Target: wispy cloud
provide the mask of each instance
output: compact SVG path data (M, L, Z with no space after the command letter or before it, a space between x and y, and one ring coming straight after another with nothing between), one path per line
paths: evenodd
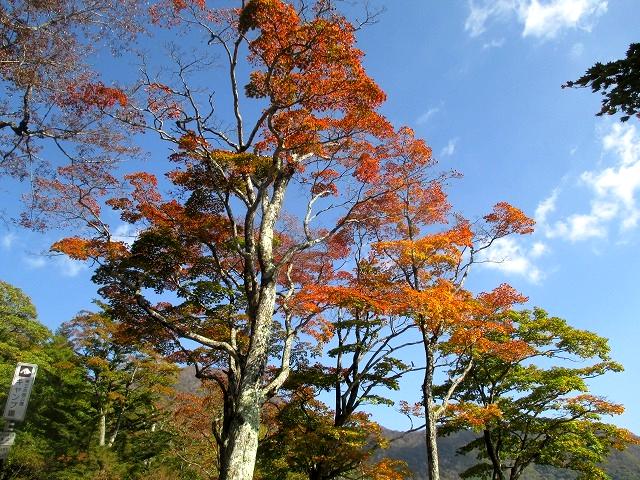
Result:
M140 231L130 224L122 223L115 228L112 234L112 239L115 241L120 241L130 246L135 240L139 236Z
M538 0L469 0L469 14L465 23L465 29L472 37L479 36L487 30L487 24L491 21L507 21L515 18L522 27L522 36L546 39L550 39L555 37L564 30L578 28L590 31L595 19L607 12L608 0L550 0L542 2Z
M555 212L560 191L556 190L548 198L540 202L536 210L536 219L540 228L548 238L558 238L574 242L607 237L612 229L624 232L637 227L640 220L640 206L637 194L640 189L640 134L634 125L617 123L612 125L609 131L602 139L602 147L606 158L613 158L613 164L598 170L584 171L579 178L579 186L587 188L590 194L588 211L571 213L553 221L548 221L551 214Z
M484 43L482 48L485 49L501 48L505 44L505 40L504 38L500 38L498 39L494 39L488 42Z
M532 246L528 247L519 239L511 237L503 237L494 242L491 247L482 254L480 260L483 267L497 270L505 274L517 275L524 277L532 283L540 283L544 278L544 274L540 268L533 262L548 252L548 246L541 242L536 242Z
M441 150L440 155L441 157L453 155L456 149L458 139L450 139L445 147Z
M43 256L32 256L27 256L22 258L27 267L31 269L39 269L45 267L47 264L47 259Z
M15 242L17 238L17 236L13 233L9 232L1 237L0 242L1 247L6 250L10 250Z
M559 193L559 189L555 189L550 196L545 199L539 203L535 211L535 219L537 224L545 224L548 216L551 213L556 209L556 204Z
M432 107L434 108L429 108L426 112L422 113L416 120L417 125L421 125L427 123L431 117L432 117L440 111L440 107Z
M82 272L87 270L88 268L86 264L82 262L75 260L69 258L65 256L57 256L56 259L56 266L62 275L68 277L75 277Z
M486 31L486 25L489 19L500 19L504 20L512 15L517 9L517 1L513 0L494 0L496 1L487 0L480 2L469 0L469 14L465 22L465 30L473 37L478 36Z
M46 268L54 268L60 274L66 277L74 277L88 269L87 265L83 262L74 260L62 255L58 256L52 256L44 254L40 255L34 254L22 257L23 263L30 269L34 270Z

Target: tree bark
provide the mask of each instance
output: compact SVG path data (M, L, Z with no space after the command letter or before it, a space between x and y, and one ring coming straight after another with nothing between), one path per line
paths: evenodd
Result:
M256 394L246 389L241 396L238 413L232 420L221 461L220 480L251 480L253 476L258 445L258 437L260 421L260 403L255 401Z
M261 408L264 402L263 381L263 376L268 354L268 349L272 332L273 312L275 304L276 286L274 279L264 279L260 291L260 301L256 316L255 325L250 345L235 397L235 410L232 416L224 443L224 449L221 460L220 480L252 480L256 460L260 422Z
M423 387L423 400L425 411L425 418L426 426L425 431L426 441L427 477L430 480L440 480L439 469L437 438L437 420L432 388L433 386L434 358L429 343L425 342L425 346L426 366Z
M499 454L494 447L493 442L491 438L491 432L485 429L483 432L483 437L487 453L492 463L493 471L492 480L505 480L505 478L502 469L502 465L499 456Z
M98 444L101 448L105 446L106 436L106 415L103 409L100 409L99 416L99 439Z

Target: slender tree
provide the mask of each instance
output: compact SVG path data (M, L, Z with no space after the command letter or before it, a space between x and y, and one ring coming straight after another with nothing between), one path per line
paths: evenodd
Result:
M493 331L505 331L511 327L507 313L513 305L527 299L507 285L501 285L491 292L475 295L465 289L464 284L472 266L478 259L497 239L513 234L526 234L532 231L533 222L518 209L501 201L482 220L472 223L458 215L452 215L442 186L446 177L440 176L427 181L423 170L431 165L413 161L414 149L400 143L395 145L398 162L395 166L393 176L387 177L387 181L398 184L398 188L387 194L367 212L368 226L377 236L371 246L371 256L384 267L382 271L395 294L392 301L395 314L411 319L417 327L424 352L424 376L422 388L422 406L426 423L428 479L435 480L439 478L437 446L437 424L444 414L452 394L473 365L463 353L470 350L488 351L498 347L509 355L524 348L521 343L510 345L512 352L492 342L488 336ZM448 390L438 403L434 395L435 377L437 370L452 376ZM419 183L409 183L407 179L418 177L424 179ZM416 414L417 410L406 405L404 411ZM445 225L450 220L454 225Z

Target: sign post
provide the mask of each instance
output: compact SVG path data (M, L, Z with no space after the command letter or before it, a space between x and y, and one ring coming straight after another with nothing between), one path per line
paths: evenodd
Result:
M15 422L20 422L24 420L28 403L35 379L38 368L36 364L22 363L18 363L14 375L7 399L3 415L5 422L4 430L0 432L0 466L3 466L5 461L14 442L16 435L14 431Z

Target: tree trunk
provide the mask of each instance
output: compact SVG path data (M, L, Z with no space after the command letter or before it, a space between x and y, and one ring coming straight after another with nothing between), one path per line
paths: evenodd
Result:
M106 434L106 415L103 409L100 409L99 418L99 439L98 443L100 447L104 447L105 446Z
M272 331L273 313L275 304L276 284L272 279L264 279L260 290L260 301L256 315L255 325L246 359L235 398L235 406L224 443L224 449L221 460L220 480L252 480L253 476L257 453L260 422L261 408L265 400L262 385Z
M432 389L433 387L433 376L434 368L433 364L434 358L429 344L425 343L426 366L423 387L423 400L425 411L425 417L426 427L425 431L426 441L427 477L430 480L440 480L439 469L437 438L437 421Z
M221 462L220 480L252 480L255 464L258 445L258 437L260 422L260 404L255 401L255 394L246 390L240 400L240 404L237 413L231 422Z
M493 471L492 480L505 480L504 474L502 470L501 460L500 462L499 454L495 448L491 436L491 432L485 429L483 432L483 437L487 453L492 463Z

